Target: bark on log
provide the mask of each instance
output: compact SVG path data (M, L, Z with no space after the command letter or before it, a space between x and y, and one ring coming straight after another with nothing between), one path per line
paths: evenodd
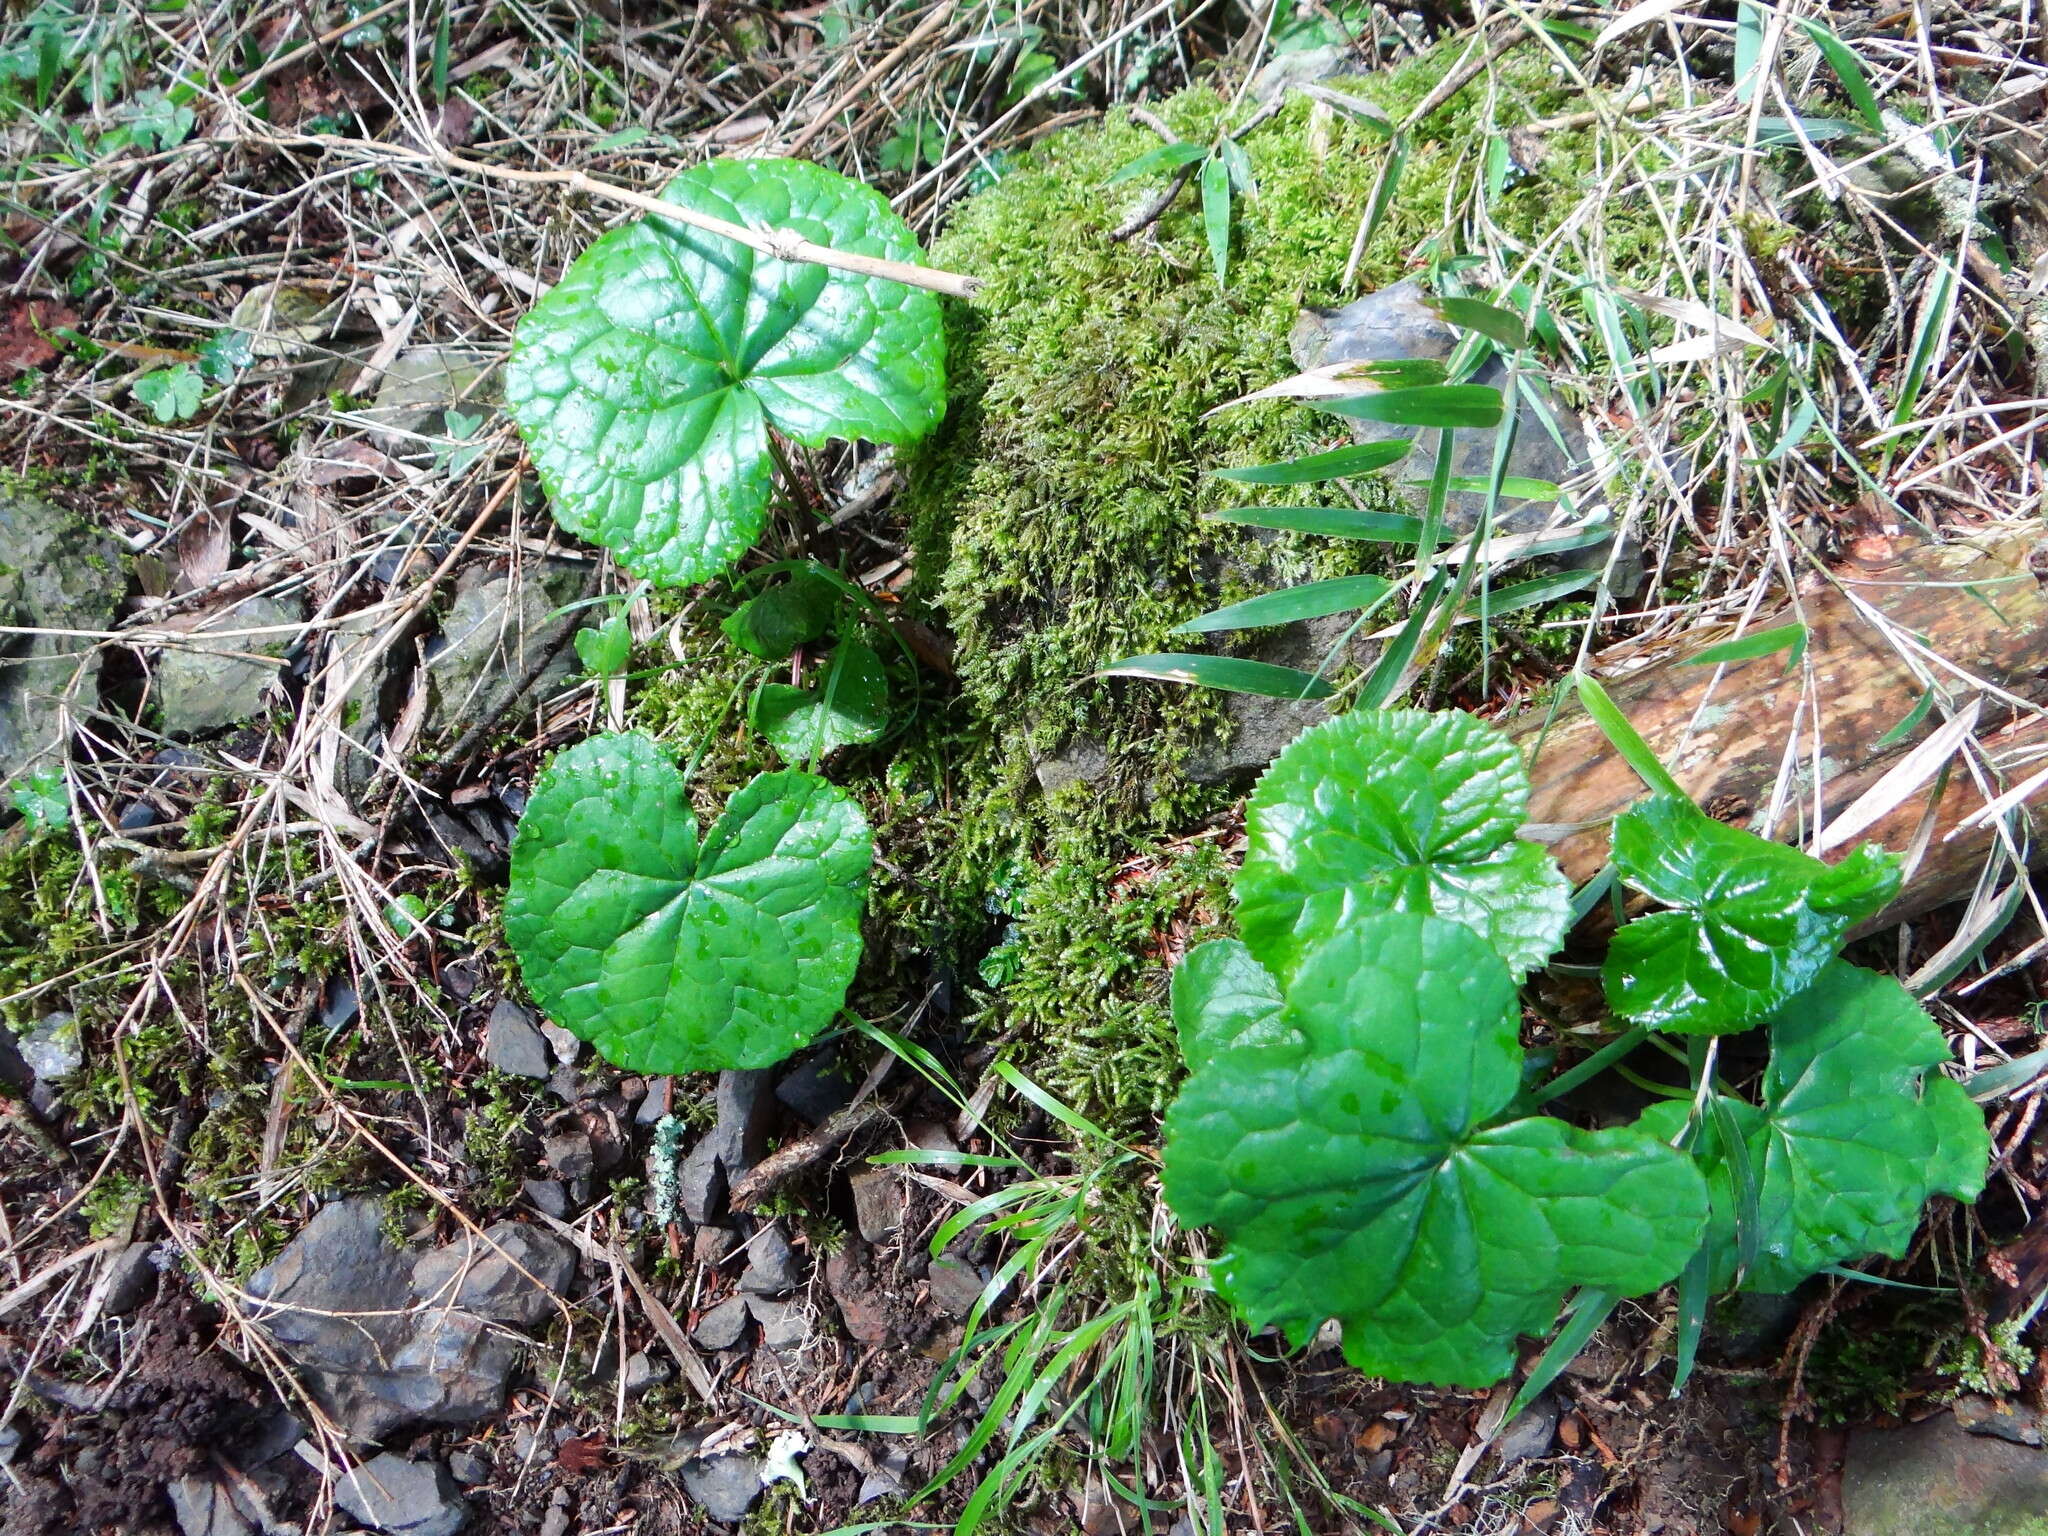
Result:
M1877 742L1915 708L1931 675L1954 708L1984 697L1977 733L1993 766L2025 764L1991 782L1993 795L2035 770L2048 743L2048 717L2027 712L1994 689L2029 703L2048 703L2048 596L2034 566L2048 563L2048 534L2002 530L1967 541L1903 548L1867 540L1857 556L1802 590L1798 603L1752 621L1750 631L1803 620L1816 684L1811 695L1783 652L1721 670L1673 655L1605 684L1616 703L1685 789L1719 819L1760 830L1790 751L1793 788L1770 835L1803 846L1943 721L1935 709L1907 740L1880 751ZM1608 856L1608 820L1647 791L1574 700L1544 729L1543 713L1535 710L1509 727L1531 760L1530 822L1547 828L1553 850L1575 883L1597 874ZM1961 762L1953 758L1946 782L1932 781L1829 858L1864 840L1907 853L1932 817L1932 834L1898 901L1866 929L1875 930L1969 893L1996 836L1989 825L1944 838L1990 797ZM1883 630L1886 623L1919 642L1919 674Z

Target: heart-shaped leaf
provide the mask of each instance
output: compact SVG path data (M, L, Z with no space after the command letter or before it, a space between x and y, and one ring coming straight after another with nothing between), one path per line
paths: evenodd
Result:
M763 773L739 791L701 844L682 776L663 750L647 736L596 736L557 755L537 779L513 844L504 926L529 988L550 1016L628 1071L665 1074L773 1065L809 1040L840 1008L861 951L860 922L872 837L859 808L837 787L804 772Z
M1962 1087L1936 1070L1951 1055L1939 1029L1905 989L1892 979L1837 960L1771 1021L1772 1053L1763 1084L1763 1107L1722 1098L1725 1113L1704 1118L1693 1149L1707 1176L1713 1205L1706 1246L1713 1290L1727 1290L1738 1281L1738 1190L1721 1132L1724 1125L1740 1138L1755 1203L1754 1264L1740 1279L1744 1290L1782 1294L1821 1269L1876 1253L1900 1258L1913 1238L1925 1200L1938 1192L1973 1201L1985 1183L1990 1147L1982 1114ZM1651 1108L1641 1122L1661 1136L1675 1139L1686 1121L1689 1104L1679 1100Z
M813 570L799 570L790 579L740 604L722 623L722 630L737 646L762 659L774 661L786 658L799 646L823 635L831 625L840 601L840 592L829 578Z
M760 687L753 698L750 713L753 726L770 740L786 762L797 764L815 761L838 747L877 740L887 725L887 679L879 659L867 645L845 640L835 647L823 676L809 689L771 682Z
M1197 946L1173 972L1171 989L1172 1009L1183 1057L1191 1070L1202 1070L1219 1051L1262 1044L1302 1047L1302 1038L1280 1021L1285 1002L1274 978L1239 940L1217 940Z
M1248 850L1235 884L1240 933L1259 960L1284 978L1293 972L1310 948L1364 914L1391 911L1430 912L1467 925L1485 936L1517 976L1544 962L1561 942L1569 920L1570 886L1545 849L1516 839L1530 791L1520 754L1502 733L1464 713L1361 709L1303 732L1262 776L1247 807Z
M1500 959L1470 928L1411 912L1363 917L1306 956L1275 1019L1241 975L1247 956L1223 956L1176 990L1176 1015L1198 1043L1192 1072L1165 1123L1164 1192L1182 1222L1214 1226L1226 1244L1210 1270L1219 1291L1255 1326L1276 1323L1299 1345L1331 1316L1343 1322L1346 1358L1369 1374L1472 1386L1491 1384L1513 1367L1517 1334L1547 1331L1573 1285L1637 1294L1673 1277L1697 1248L1708 1210L1704 1181L1689 1159L1636 1127L1587 1132L1543 1116L1489 1126L1518 1091L1522 1070L1516 985Z
M1802 990L1836 954L1851 928L1887 906L1900 888L1899 862L1894 855L1866 843L1834 867L1749 832L1711 819L1683 798L1666 795L1644 801L1615 820L1612 856L1621 879L1673 910L1641 917L1620 929L1611 945L1604 975L1609 998L1618 1012L1639 1023L1679 1032L1720 1033L1749 1028Z
M631 572L664 586L704 580L728 568L758 538L771 487L770 428L812 448L838 437L907 444L935 427L944 407L943 344L937 300L928 292L811 263L787 263L694 228L650 218L600 237L519 325L505 377L505 405L522 431L562 526L611 549ZM757 230L789 230L842 252L917 262L915 237L879 194L818 165L789 159L716 160L676 176L661 192L665 200Z

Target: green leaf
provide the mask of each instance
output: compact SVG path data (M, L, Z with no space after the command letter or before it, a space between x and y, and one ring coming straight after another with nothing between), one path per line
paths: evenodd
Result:
M1516 986L1502 963L1470 929L1412 912L1369 915L1312 951L1285 993L1281 1012L1233 1035L1227 1023L1256 1011L1238 1001L1210 1002L1200 976L1176 988L1176 1012L1197 1016L1198 1059L1165 1123L1164 1193L1182 1223L1213 1226L1225 1242L1210 1271L1219 1292L1253 1325L1277 1324L1300 1345L1330 1316L1342 1322L1346 1358L1369 1375L1470 1386L1487 1386L1513 1368L1517 1335L1548 1331L1571 1286L1637 1294L1669 1280L1697 1247L1706 1215L1706 1189L1689 1159L1634 1127L1588 1132L1542 1116L1489 1125L1516 1094L1523 1068ZM1209 982L1246 996L1239 964L1213 964Z
M1762 1107L1728 1099L1700 1125L1693 1152L1707 1175L1712 1205L1706 1248L1714 1291L1726 1290L1738 1281L1736 1205L1726 1134L1738 1136L1756 1186L1757 1255L1741 1289L1782 1294L1811 1274L1876 1253L1903 1257L1916 1230L1923 1204L1935 1193L1973 1201L1984 1185L1991 1147L1982 1115L1961 1086L1937 1070L1951 1055L1939 1028L1896 981L1837 960L1771 1021L1772 1054L1763 1083ZM1648 1109L1641 1122L1660 1136L1675 1135L1687 1119L1688 1103L1677 1101Z
M1583 569L1574 571L1566 571L1491 588L1487 595L1486 613L1491 618L1544 604L1595 584L1603 573L1597 569ZM1476 615L1481 607L1476 594L1467 599L1464 610Z
M627 1071L664 1074L771 1066L808 1041L839 1010L861 950L860 924L872 837L858 807L843 791L809 773L763 773L739 790L701 843L682 777L663 749L644 735L596 736L557 755L539 776L513 842L504 927L531 993L551 1017Z
M1499 497L1536 501L1557 501L1561 494L1561 488L1553 482L1527 477L1503 476L1498 487ZM1484 496L1494 493L1495 487L1491 477L1475 476L1450 476L1447 482L1447 491ZM1411 488L1427 488L1433 484L1433 480L1407 480L1402 485Z
M135 381L131 388L134 398L149 408L158 423L168 423L187 420L196 414L201 404L202 382L199 373L188 364L179 364L170 368L154 370Z
M1612 857L1622 879L1670 909L1625 924L1612 941L1604 973L1608 995L1617 1013L1652 1027L1688 1033L1722 1033L1749 1028L1803 990L1834 956L1851 928L1887 906L1900 888L1899 859L1867 843L1833 867L1791 848L1714 820L1682 798L1653 797L1623 813L1614 823Z
M1204 230L1219 288L1226 286L1229 254L1229 239L1232 191L1228 166L1221 157L1212 157L1204 165L1199 178Z
M1312 401L1318 408L1356 419L1388 424L1446 428L1495 428L1503 416L1503 402L1499 389L1486 385L1444 384L1406 388L1395 388L1350 397Z
M833 649L831 661L818 685L805 689L777 683L763 684L755 693L749 713L754 728L770 740L787 763L813 762L839 747L879 739L888 722L887 680L880 660L866 644L844 640Z
M1363 709L1313 727L1287 748L1259 780L1247 808L1248 848L1236 884L1240 932L1255 956L1284 980L1317 944L1366 915L1390 911L1429 913L1463 923L1483 935L1518 976L1543 963L1561 943L1570 906L1570 885L1544 848L1517 840L1530 789L1520 753L1501 732L1461 712Z
M1886 135L1881 108L1857 56L1834 32L1817 22L1802 20L1800 24L1817 46L1865 123L1875 133Z
M1788 650L1787 669L1798 664L1809 638L1806 624L1795 622L1755 632L1707 647L1696 655L1684 659L1680 664L1688 666L1738 664Z
M1293 485L1318 483L1370 473L1395 463L1412 451L1412 440L1399 439L1348 446L1277 463L1215 471L1216 478L1254 485Z
M1681 799L1685 798L1683 790L1597 681L1584 671L1574 672L1576 692L1583 707L1624 761L1653 792Z
M1425 300L1423 305L1451 326L1480 333L1509 351L1519 351L1528 344L1527 328L1521 318L1509 311L1483 301L1464 297L1438 297Z
M624 671L631 652L632 640L626 615L618 612L594 628L575 630L573 640L578 657L587 672L599 677L609 677Z
M1173 633L1207 633L1282 624L1371 607L1393 590L1391 582L1370 574L1315 581L1264 594L1215 610L1174 628Z
M839 593L834 583L821 573L803 569L786 581L740 604L720 625L726 635L740 648L764 660L777 661L788 657L797 647L825 634L837 611Z
M631 572L661 585L682 585L722 573L752 545L764 524L771 490L770 428L813 449L836 437L906 445L935 427L944 408L944 347L937 299L923 290L804 262L786 263L698 230L650 218L600 237L519 324L506 373L504 396L564 527L611 549ZM920 255L913 235L876 192L807 161L717 160L678 175L661 193L669 201L754 229L787 229L843 252L915 263Z
M1171 990L1173 1016L1183 1056L1191 1070L1201 1070L1217 1053L1242 1046L1302 1044L1300 1036L1280 1022L1284 1002L1277 983L1243 943L1235 940L1216 940L1197 946L1173 972Z
M13 808L23 816L33 830L39 833L64 830L71 824L71 809L62 769L46 765L20 779L12 788L10 797Z
M1106 179L1103 185L1112 185L1159 171L1175 171L1206 158L1208 153L1206 147L1197 143L1178 142L1160 146L1131 160Z
M1096 677L1125 676L1198 685L1224 691L1287 699L1318 699L1330 697L1335 690L1311 672L1247 659L1191 653L1158 653L1130 657L1099 670Z
M227 383L242 369L250 364L254 356L253 338L248 332L230 328L215 332L198 347L198 367L206 379L217 384Z
M1247 506L1204 514L1209 521L1376 542L1399 543L1413 542L1421 536L1422 520L1413 516L1334 507Z

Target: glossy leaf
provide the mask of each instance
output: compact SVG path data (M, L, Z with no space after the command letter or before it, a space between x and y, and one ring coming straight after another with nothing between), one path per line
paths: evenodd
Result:
M786 762L795 765L816 761L838 747L874 741L880 737L888 724L888 683L880 660L866 644L844 640L836 646L821 678L808 689L781 683L765 683L758 688L749 707L753 727L769 739Z
M1399 461L1413 449L1412 440L1391 440L1353 445L1271 464L1215 471L1215 477L1240 483L1260 485L1293 485L1321 483L1374 472Z
M1570 886L1545 849L1516 839L1530 789L1520 753L1501 732L1461 712L1362 709L1311 728L1286 749L1257 784L1247 809L1248 848L1236 884L1240 933L1255 955L1284 980L1320 942L1371 914L1393 911L1431 913L1469 926L1484 936L1518 976L1543 963L1562 941L1570 906Z
M830 579L814 571L801 570L784 582L740 604L721 624L725 635L744 650L764 660L779 661L789 656L798 646L820 637L828 630L838 608L839 592Z
M1751 1027L1805 988L1836 953L1851 928L1880 911L1897 894L1901 876L1897 857L1868 843L1834 866L1706 816L1686 801L1666 795L1644 801L1615 820L1612 857L1622 879L1670 909L1629 922L1614 937L1603 975L1615 1011L1637 1022L1678 1032L1723 1033Z
M824 780L802 772L763 773L737 792L701 844L682 776L661 747L643 735L597 736L558 754L537 779L513 843L504 928L532 994L549 1015L627 1071L664 1074L773 1065L809 1040L840 1008L862 947L859 924L871 854L871 831L853 800Z
M1392 591L1392 583L1373 574L1325 579L1261 595L1210 612L1177 627L1172 633L1209 633L1282 624L1372 607Z
M1445 428L1497 428L1505 410L1500 391L1490 385L1444 384L1407 388L1395 388L1354 396L1313 402L1320 408L1355 419L1387 424Z
M1422 522L1414 516L1336 507L1247 506L1205 514L1209 521L1334 537L1393 543L1413 542L1421 536Z
M728 568L752 545L764 524L771 488L770 429L812 448L837 438L908 444L935 427L944 407L944 347L936 298L923 290L804 262L786 263L698 230L650 218L602 236L519 324L507 369L504 394L563 527L611 549L630 571L664 586L704 580ZM911 262L920 260L915 238L878 193L807 161L717 160L684 172L663 189L662 198L750 228L790 230L841 251Z
M1913 1238L1924 1202L1935 1193L1973 1201L1985 1182L1990 1149L1983 1116L1960 1085L1937 1071L1951 1056L1939 1028L1896 981L1837 960L1771 1021L1772 1054L1764 1080L1761 1107L1725 1098L1700 1127L1693 1151L1707 1175L1713 1206L1706 1246L1712 1290L1727 1290L1738 1281L1737 1203L1727 1136L1737 1137L1755 1185L1755 1260L1740 1280L1742 1289L1781 1294L1828 1267L1878 1253L1901 1258ZM1641 1123L1661 1136L1676 1136L1687 1116L1688 1102L1676 1101L1649 1109Z
M1333 688L1315 675L1298 669L1246 659L1191 653L1155 653L1128 658L1098 671L1098 677L1125 676L1198 685L1225 691L1285 699L1318 699L1332 696Z
M1173 972L1171 987L1172 1011L1182 1053L1191 1071L1201 1069L1220 1051L1263 1044L1300 1045L1300 1036L1282 1023L1283 998L1272 974L1259 964L1245 945L1235 940L1216 940L1197 946Z
M1548 1331L1573 1285L1636 1294L1674 1276L1697 1246L1706 1216L1706 1188L1690 1159L1634 1127L1587 1132L1543 1116L1493 1124L1521 1085L1520 1010L1512 977L1480 937L1460 925L1413 913L1383 913L1361 919L1308 954L1276 1017L1254 1017L1267 1000L1243 983L1241 959L1228 956L1176 988L1176 1015L1196 1018L1193 1070L1165 1121L1164 1193L1181 1222L1215 1227L1224 1244L1210 1271L1219 1292L1254 1326L1276 1324L1299 1346L1329 1317L1342 1322L1346 1358L1371 1375L1467 1386L1487 1386L1512 1369L1518 1335Z

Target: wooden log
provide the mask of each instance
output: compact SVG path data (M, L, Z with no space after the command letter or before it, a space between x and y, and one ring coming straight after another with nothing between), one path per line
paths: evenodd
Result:
M1987 749L1982 783L1960 759L1864 832L1825 856L1838 857L1857 841L1874 841L1901 853L1924 844L1900 898L1870 929L1896 922L1969 893L1997 835L1990 825L1946 836L1996 794L2048 761L2048 719L2024 707L2048 701L2048 599L2034 566L2048 563L2048 533L2000 529L1987 536L1939 545L1866 539L1843 565L1803 586L1798 603L1752 620L1750 632L1803 620L1816 685L1810 692L1784 652L1720 669L1673 654L1605 683L1615 702L1684 788L1713 816L1803 846L1943 721L1937 709L1906 740L1882 749L1877 743L1916 708L1931 678L1956 709L1982 698L1977 736ZM1576 883L1592 877L1608 858L1608 821L1647 791L1573 699L1545 726L1542 710L1529 712L1509 727L1529 757L1533 791L1528 818ZM1789 770L1788 789L1768 830L1774 791Z

